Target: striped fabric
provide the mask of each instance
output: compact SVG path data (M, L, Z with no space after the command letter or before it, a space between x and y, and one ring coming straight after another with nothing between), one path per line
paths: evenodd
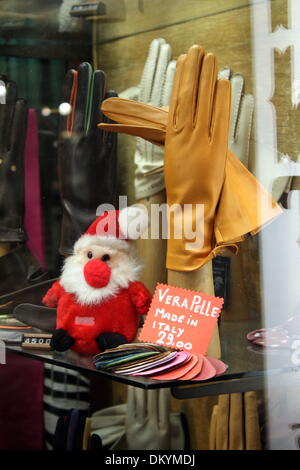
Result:
M53 438L58 418L72 408L76 409L89 411L90 406L89 385L89 381L88 377L77 371L50 364L45 364L44 393L44 415L45 443L46 449L51 450L52 448Z

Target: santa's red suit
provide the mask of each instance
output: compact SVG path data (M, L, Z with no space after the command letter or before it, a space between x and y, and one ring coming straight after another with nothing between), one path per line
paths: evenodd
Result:
M56 329L51 340L51 347L58 351L64 351L69 348L84 354L95 354L102 350L117 346L125 342L132 342L136 336L139 324L139 315L147 314L151 301L151 295L147 288L137 280L141 266L136 257L132 255L129 240L134 237L136 232L132 230L129 237L128 224L130 213L130 207L119 211L106 211L96 219L74 245L73 255L65 259L60 281L55 282L42 301L49 307L57 307ZM128 236L124 236L125 230Z
M136 335L139 324L139 315L146 314L149 308L151 300L151 296L149 292L143 284L137 281L129 283L128 287L119 290L115 295L111 296L97 304L83 305L77 301L75 295L67 292L61 285L59 281L56 281L44 297L43 302L50 307L57 307L57 320L56 329L65 329L75 341L71 349L84 354L95 354L99 352L99 347L95 339L102 333L118 333L124 336L128 342L132 342Z

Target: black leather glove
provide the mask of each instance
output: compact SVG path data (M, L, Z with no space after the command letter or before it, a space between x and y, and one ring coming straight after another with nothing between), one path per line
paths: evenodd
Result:
M0 76L6 87L5 104L0 104L0 242L23 242L26 238L23 226L24 204L24 150L26 134L27 118L27 105L24 99L17 99L17 87L15 82L9 80L4 76Z
M114 204L116 199L117 145L116 134L99 131L96 124L103 119L101 108L102 101L108 97L117 96L115 92L106 92L106 78L104 72L99 70L94 71L89 63L84 62L79 66L77 71L71 70L67 73L64 85L64 101L71 104L72 109L70 114L61 118L60 125L58 162L59 160L59 173L60 191L63 209L62 229L61 233L60 254L67 255L72 253L74 243L85 231L96 217L96 211L98 206L103 203Z

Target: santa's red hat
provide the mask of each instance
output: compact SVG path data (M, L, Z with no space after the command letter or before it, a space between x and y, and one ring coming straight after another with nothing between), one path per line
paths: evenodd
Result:
M129 247L129 241L139 238L148 225L148 214L145 207L137 204L120 210L109 210L104 212L90 225L86 231L78 240L74 246L74 252L82 249L92 243L95 244L109 246L124 251L128 251Z

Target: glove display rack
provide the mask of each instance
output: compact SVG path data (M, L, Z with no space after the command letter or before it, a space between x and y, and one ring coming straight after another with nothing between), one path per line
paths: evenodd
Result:
M0 423L11 423L5 436L0 433L0 449L67 450L295 450L299 448L300 404L299 398L300 318L299 274L300 264L300 146L299 141L300 67L300 9L298 0L197 0L142 0L106 0L98 2L55 0L49 6L39 1L4 0L0 15L0 390ZM94 356L78 352L83 346L94 352L119 346L141 327L157 282L224 297L224 305L206 355L222 360L228 367L224 374L203 381L183 380L157 380L141 376L119 374L95 368ZM152 205L205 203L202 249L186 249L186 238L153 238L121 237L120 196L126 196L128 206L138 203L150 213ZM93 305L93 288L121 286L136 315L127 333L127 304L122 305L123 334L103 328L91 350L80 335L91 321L89 301ZM94 224L116 207L117 233L112 242L90 248L96 236L104 238ZM60 318L76 304L58 304L74 292L83 312L79 321L75 313L73 327ZM45 332L44 348L28 347L24 339L28 333L39 339ZM34 423L31 433L13 441L19 427L13 416L19 416L20 429ZM129 245L135 247L143 266L129 257ZM77 287L70 277L86 262ZM100 281L96 279L91 265L102 268ZM30 382L24 398L20 390L26 386L26 376ZM124 284L109 284L110 275L115 283L118 275ZM52 333L51 350L46 349L48 335ZM89 279L87 292L81 290L83 281ZM113 271L121 259L123 270ZM10 374L19 375L15 385ZM176 225L176 216L170 222L171 229Z

